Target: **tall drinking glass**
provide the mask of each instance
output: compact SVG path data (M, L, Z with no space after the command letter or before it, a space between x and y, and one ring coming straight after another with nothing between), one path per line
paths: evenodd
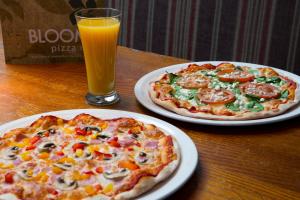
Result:
M115 65L117 46L118 35L120 26L120 13L118 10L110 8L91 8L89 9L82 9L75 13L77 23L83 48L88 82L88 92L86 96L86 99L89 104L96 105L109 105L119 101L119 96L115 90Z

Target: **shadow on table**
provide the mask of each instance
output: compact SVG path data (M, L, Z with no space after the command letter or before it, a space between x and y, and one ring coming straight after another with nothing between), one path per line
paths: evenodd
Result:
M165 199L168 200L173 200L192 199L196 199L193 197L195 197L194 193L197 193L197 196L203 190L204 186L205 174L204 172L202 163L200 157L201 159L201 155L200 154L197 166L194 173L193 174L181 188L180 188L174 193L167 198Z

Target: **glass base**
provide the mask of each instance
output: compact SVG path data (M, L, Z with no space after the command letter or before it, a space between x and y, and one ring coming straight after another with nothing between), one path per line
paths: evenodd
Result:
M97 106L101 106L110 105L115 103L119 101L120 100L120 96L115 92L113 92L107 95L95 95L88 93L87 92L86 99L87 103L93 105Z

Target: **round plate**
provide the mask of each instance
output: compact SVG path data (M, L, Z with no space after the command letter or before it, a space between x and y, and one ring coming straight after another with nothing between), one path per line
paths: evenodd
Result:
M189 117L180 115L174 112L168 110L154 103L151 99L148 93L150 86L150 82L157 78L162 74L168 72L177 72L182 69L187 67L187 65L193 63L184 63L170 66L153 71L145 75L139 79L135 86L134 92L137 99L141 104L150 110L161 115L181 121L194 123L199 124L226 126L256 125L265 124L286 120L300 115L300 106L297 105L291 109L284 113L280 115L268 118L249 120L230 121L228 120L212 120L196 118ZM278 72L283 75L288 77L300 84L300 77L296 75L286 71L275 68L274 69ZM269 67L266 66L248 63L238 62L229 62L235 65L243 66L247 66L255 68L264 67ZM199 65L207 63L211 63L212 65L216 65L229 61L205 61L201 62L192 62Z
M47 115L52 115L66 119L70 119L74 117L79 114L84 113L88 114L104 119L108 119L122 117L131 117L136 119L145 123L153 124L160 128L166 133L174 136L178 143L180 148L181 156L181 160L179 165L176 171L166 180L160 183L148 192L138 197L137 199L142 200L161 199L167 197L181 187L190 177L193 173L196 167L198 160L198 155L197 150L193 142L184 132L172 125L159 119L144 115L136 113L116 110L102 109L76 109L74 110L69 110L57 111L39 114L23 118L4 124L0 126L0 133L2 134L12 129L17 128L24 127L29 125L40 117Z

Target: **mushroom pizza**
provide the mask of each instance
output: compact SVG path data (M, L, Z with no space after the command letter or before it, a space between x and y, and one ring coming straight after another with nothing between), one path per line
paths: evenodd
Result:
M44 116L37 120L27 127L15 129L3 134L0 140L0 199L45 199L49 200L62 199L129 199L137 196L149 190L156 184L171 175L179 164L180 157L179 148L174 138L166 134L155 125L143 123L132 118L121 118L105 120L86 114L81 114L70 120L67 120L53 116Z

